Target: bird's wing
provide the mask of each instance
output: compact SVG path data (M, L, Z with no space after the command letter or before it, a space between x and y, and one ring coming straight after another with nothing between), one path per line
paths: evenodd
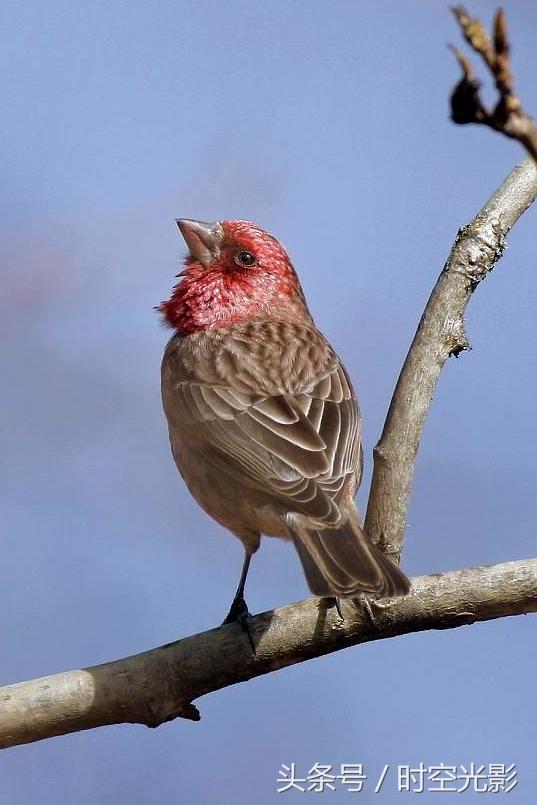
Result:
M194 439L197 453L242 484L268 492L285 506L327 525L336 525L341 516L337 505L344 488L354 493L361 472L360 415L351 384L339 359L332 351L328 365L301 384L297 383L295 393L266 394L249 387L243 376L230 375L226 385L173 378L173 371L166 380L166 369L163 375L163 393L164 405L170 426L176 437Z

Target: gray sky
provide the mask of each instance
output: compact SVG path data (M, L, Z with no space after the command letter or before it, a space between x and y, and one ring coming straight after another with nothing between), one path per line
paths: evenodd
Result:
M344 359L356 386L364 417L367 471L396 376L422 309L458 227L470 218L523 153L517 145L478 128L455 128L448 120L447 98L458 72L445 44L458 36L446 3L421 1L259 2L163 2L3 0L1 23L0 231L3 404L6 408L0 575L0 680L2 684L121 657L216 625L227 611L238 575L242 548L192 502L172 463L159 396L159 362L167 336L152 308L168 295L183 252L173 218L249 218L275 233L290 250L318 323ZM519 783L507 801L527 804L536 789L535 620L528 616L437 633L418 634L351 649L213 694L200 701L201 724L178 720L155 731L133 726L112 727L9 750L0 755L0 805L76 803L270 803L301 798L298 792L276 795L279 766L293 762L302 777L315 764L363 763L368 779L360 803L407 801L395 792L396 765L517 763ZM425 429L417 464L403 566L411 575L534 556L536 511L535 396L536 211L532 209L513 231L505 257L471 302L467 325L474 350L445 367ZM288 545L266 539L253 563L247 597L253 613L297 600L308 595L297 558ZM518 87L529 110L537 113L536 54L537 9L529 0L506 0ZM470 9L489 21L495 3L475 0ZM382 795L373 795L373 779L390 763ZM342 786L323 795L331 802L348 801Z

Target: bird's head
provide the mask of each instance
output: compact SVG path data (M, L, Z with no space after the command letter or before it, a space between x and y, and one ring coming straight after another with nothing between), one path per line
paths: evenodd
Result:
M277 239L253 223L240 220L227 220L211 224L182 218L177 224L189 250L184 269L178 276L182 279L175 287L169 300L162 302L159 308L165 322L177 331L185 334L207 329L227 327L259 318L286 320L305 316L310 318L299 281L287 252Z

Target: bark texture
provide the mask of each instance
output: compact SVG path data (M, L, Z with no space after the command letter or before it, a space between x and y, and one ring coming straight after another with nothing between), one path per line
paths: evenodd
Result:
M423 427L436 385L447 358L469 348L464 325L465 309L473 293L502 255L507 233L535 199L537 192L537 169L533 158L529 157L516 166L474 219L459 231L447 261L429 298L396 385L380 441L374 451L374 469L365 522L365 532L398 562L403 542L407 511L415 460Z
M199 720L199 713L191 701L205 694L285 667L357 644L423 630L452 628L485 620L537 611L537 559L527 560L415 578L408 596L368 608L347 600L342 602L343 621L334 606L327 608L326 599L311 599L255 616L249 627L257 650L253 655L247 636L238 624L223 626L134 656L97 666L58 674L0 688L0 749L53 736L116 723L138 723L153 727L177 717Z

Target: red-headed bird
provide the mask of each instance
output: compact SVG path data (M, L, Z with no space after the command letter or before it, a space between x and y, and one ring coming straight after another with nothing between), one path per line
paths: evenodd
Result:
M386 596L404 595L410 589L407 577L364 535L353 500L362 474L361 417L352 384L341 361L313 321L299 281L288 254L276 238L249 221L230 220L214 223L180 219L177 223L190 252L170 299L159 306L165 322L175 331L166 348L162 364L162 396L174 460L192 495L207 513L241 540L246 551L239 584L226 622L247 617L244 588L250 560L259 547L261 535L293 539L309 586L314 595L331 597Z

